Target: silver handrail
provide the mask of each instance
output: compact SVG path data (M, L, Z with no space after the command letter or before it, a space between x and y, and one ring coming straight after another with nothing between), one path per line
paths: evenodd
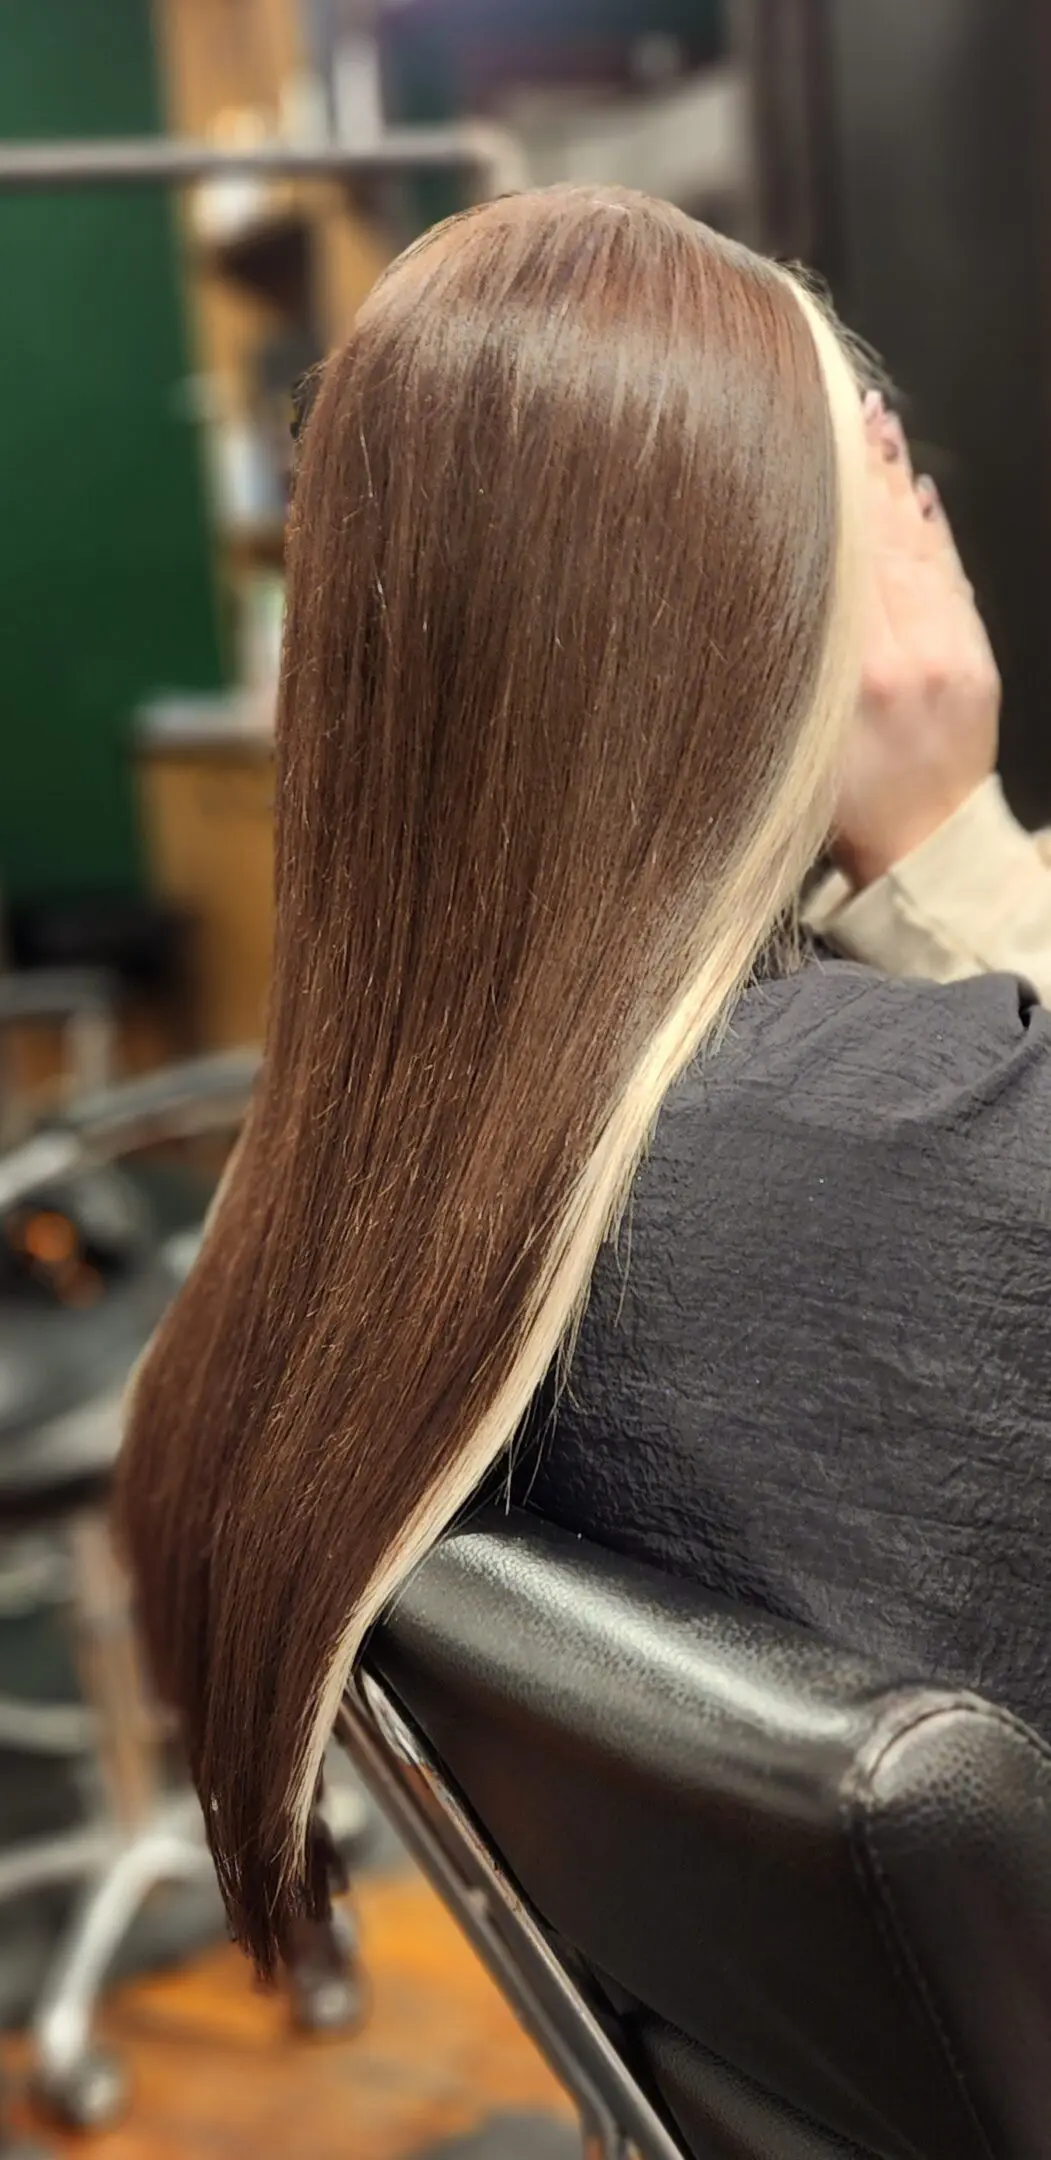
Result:
M0 190L23 190L67 186L153 183L183 185L210 179L256 174L273 177L362 178L427 171L461 171L486 195L520 184L518 154L513 137L497 127L475 125L391 128L358 145L298 146L274 142L221 150L206 141L169 137L14 143L0 144Z

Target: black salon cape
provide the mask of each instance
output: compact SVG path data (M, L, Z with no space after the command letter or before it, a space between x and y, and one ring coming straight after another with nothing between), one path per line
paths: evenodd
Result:
M1051 1017L1016 980L990 976L948 986L893 981L844 962L813 961L792 977L749 989L720 1048L681 1079L665 1104L616 1246L601 1255L565 1395L542 1389L514 1453L515 1499L602 1544L814 1628L844 1647L906 1661L920 1676L977 1687L1051 1736Z

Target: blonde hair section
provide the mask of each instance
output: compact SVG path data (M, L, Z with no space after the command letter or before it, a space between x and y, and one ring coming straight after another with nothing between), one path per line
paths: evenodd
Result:
M509 1442L583 1306L598 1252L619 1212L667 1092L726 1013L772 923L793 895L823 843L831 821L841 745L857 694L865 565L865 454L858 385L840 337L820 305L793 276L782 273L807 321L819 355L836 445L839 486L837 558L826 640L809 712L782 771L769 782L766 801L729 879L680 998L649 1045L608 1120L566 1210L534 1304L524 1343L504 1383L450 1471L439 1478L377 1573L338 1640L316 1702L306 1710L301 1770L293 1798L291 1839L284 1863L286 1881L293 1882L302 1866L323 1757L354 1662L369 1629L464 1505Z

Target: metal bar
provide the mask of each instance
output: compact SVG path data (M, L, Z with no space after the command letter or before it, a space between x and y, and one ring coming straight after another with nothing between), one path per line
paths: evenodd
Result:
M579 2106L586 2139L609 2160L622 2159L629 2144L649 2160L682 2160L682 2151L642 2090L589 2004L558 1958L526 1901L504 1872L416 1730L412 1728L373 1671L360 1674L344 1696L335 1731L377 1801L453 1915L558 2078Z
M367 1680L344 1698L335 1731L381 1808L452 1915L557 2078L577 2106L583 2130L599 2137L603 2160L621 2160L621 2141L616 2120L591 2078L494 1925L495 1911L492 1900L480 1883L468 1881L408 1785L412 1774L389 1735L393 1706L384 1700L384 1716L377 1721L374 1682Z
M135 1639L128 1586L113 1549L104 1512L90 1508L69 1521L66 1532L72 1565L72 1613L76 1662L84 1700L96 1716L97 1751L111 1816L128 1838L142 1832L158 1810L161 1781L159 1731L148 1706Z
M110 1013L117 999L118 987L112 974L103 969L42 967L0 974L0 1026L11 1026L36 1021L65 1021L81 1013Z
M280 143L258 145L239 150L220 150L206 142L174 138L6 143L0 146L0 189L21 190L88 185L183 184L253 174L275 177L375 177L423 170L460 170L492 180L514 156L514 143L499 130L478 126L391 129L362 146L297 147Z
M72 1105L63 1122L44 1129L0 1158L0 1213L15 1205L25 1197L88 1166L155 1142L189 1138L205 1133L230 1130L239 1125L247 1107L259 1059L255 1053L228 1053L169 1068L145 1080L119 1083Z
M18 1203L27 1195L73 1173L88 1161L87 1150L77 1134L63 1131L47 1131L34 1137L0 1159L0 1213Z
M56 1835L52 1838L15 1843L0 1856L0 1904L38 1889L71 1881L83 1881L105 1867L120 1849L115 1829L104 1824Z
M89 1753L97 1739L97 1724L91 1713L77 1704L41 1703L9 1697L0 1697L0 1748L35 1754L66 1756Z
M78 1914L73 1919L56 1962L51 1967L33 2019L33 2033L38 2075L46 2089L84 2058L97 1995L117 1950L149 1893L158 1887L209 1880L213 1870L199 1809L177 1802L171 1807L160 1806L138 1833L118 1845L105 1871L89 1882Z

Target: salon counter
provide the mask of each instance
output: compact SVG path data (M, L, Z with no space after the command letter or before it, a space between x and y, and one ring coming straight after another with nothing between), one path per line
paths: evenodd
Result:
M136 755L139 800L153 885L158 894L178 904L190 921L190 1006L195 1036L201 1049L219 1049L258 1041L262 1031L272 943L273 740L265 730L219 725L140 730Z

